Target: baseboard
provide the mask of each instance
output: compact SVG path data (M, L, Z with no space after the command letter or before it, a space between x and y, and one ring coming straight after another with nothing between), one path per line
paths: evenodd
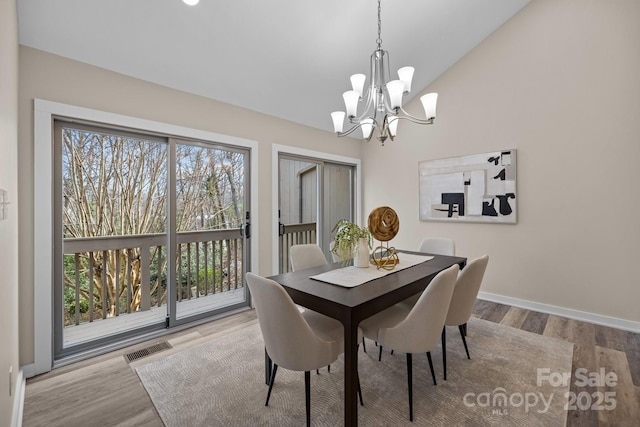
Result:
M22 420L24 405L24 401L26 385L26 381L23 370L20 368L16 382L15 397L13 406L13 410L11 426L14 427L22 427Z
M22 366L21 370L23 375L23 379L31 378L38 374L36 370L35 362L30 364Z
M570 309L552 305L541 303L515 298L484 292L480 291L478 295L479 299L513 306L530 310L559 316L623 330L640 333L640 322L633 321Z

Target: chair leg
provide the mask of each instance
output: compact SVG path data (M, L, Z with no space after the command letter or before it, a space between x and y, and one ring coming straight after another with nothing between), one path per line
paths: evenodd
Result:
M330 365L328 365L327 367L329 374L330 372ZM319 369L317 369L316 372L316 374L320 375L319 374Z
M367 351L366 350L365 339L363 335L362 340L363 349L366 354Z
M305 371L305 393L306 415L306 423L307 427L310 427L310 373L309 371Z
M412 354L408 352L406 356L407 358L407 370L408 386L409 408L409 416L411 423L413 420L413 401L412 378Z
M379 356L378 361L381 361L382 349L382 345L379 345Z
M443 359L443 363L444 378L445 382L447 379L446 358L446 326L443 326L443 330L441 335L442 353Z
M459 329L468 359L470 359L470 357L466 341L465 337L466 335L466 325L459 325Z
M267 397L266 401L265 406L268 406L269 401L272 389L275 379L278 366L277 364L273 363L270 380L269 381L269 385Z
M437 385L436 379L433 366L432 360L430 352L427 352L427 356L433 381L434 385Z
M359 374L357 375L358 387L358 393L361 406L363 406L363 400L361 387L360 385Z
M265 384L268 385L270 384L270 380L272 368L272 361L270 357L267 352L266 347L265 348Z

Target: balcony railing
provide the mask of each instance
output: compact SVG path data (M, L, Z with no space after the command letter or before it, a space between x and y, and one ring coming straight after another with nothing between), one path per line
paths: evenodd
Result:
M73 326L136 312L147 311L154 307L160 307L167 302L167 250L165 234L77 238L64 240L64 326ZM176 302L180 302L242 288L243 284L242 270L243 242L239 228L224 230L184 232L177 233L176 252ZM290 271L289 248L297 244L317 243L316 222L281 226L280 245L280 262L282 271Z
M64 283L65 327L135 312L148 310L152 307L160 307L167 302L167 237L163 234L64 239ZM243 240L240 236L240 229L233 229L176 233L176 289L175 298L179 302L236 289L243 287L242 267L243 251Z
M282 273L291 271L289 252L291 246L299 244L304 244L317 243L316 228L316 222L310 223L293 224L287 225L281 224L280 227L279 245L280 251L279 257L280 271Z

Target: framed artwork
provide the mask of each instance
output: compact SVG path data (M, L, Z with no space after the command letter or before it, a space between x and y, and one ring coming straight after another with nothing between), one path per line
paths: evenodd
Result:
M499 151L419 162L419 220L428 221L478 222L515 224L517 220L516 161L516 149L508 149Z

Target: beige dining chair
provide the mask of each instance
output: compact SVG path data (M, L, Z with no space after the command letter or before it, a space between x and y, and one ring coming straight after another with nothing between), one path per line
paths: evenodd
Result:
M421 242L419 246L418 252L422 252L442 255L455 256L455 243L453 239L440 237L425 237Z
M487 254L470 261L458 275L455 287L443 329L441 339L443 360L444 380L446 380L446 326L458 326L468 360L470 356L466 340L467 330L467 323L472 313L473 309L488 263L489 258Z
M289 253L292 270L295 271L318 266L327 265L328 263L322 250L317 244L300 244L291 246Z
M320 247L316 244L301 244L297 245L291 245L289 252L290 260L292 271L296 271L329 264L328 263ZM305 311L304 307L297 306L299 311ZM330 366L327 366L328 370L330 371Z
M417 251L431 254L451 256L455 256L455 243L453 239L440 237L426 237L421 242ZM408 298L402 302L410 307L416 303L420 295L419 293Z
M274 281L249 272L245 275L257 316L267 353L273 362L265 406L268 406L278 367L282 367L293 371L305 371L305 380L306 425L310 426L310 371L333 363L344 351L343 326L339 321L310 310L300 312L289 295L281 285ZM361 406L363 403L358 379L358 390Z
M459 266L455 264L437 275L422 293L414 306L410 309L405 305L397 304L361 322L360 326L365 337L377 341L381 351L385 346L406 354L409 406L409 419L413 422L413 415L412 354L426 352L434 384L436 383L430 351L437 346L440 337L454 289Z

